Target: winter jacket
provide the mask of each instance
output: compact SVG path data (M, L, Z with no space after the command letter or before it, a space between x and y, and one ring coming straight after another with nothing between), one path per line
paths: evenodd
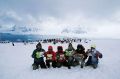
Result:
M44 54L45 50L43 49L38 49L40 50L36 49L33 51L32 58L34 58L34 61L39 62L39 61L43 61Z
M98 59L103 57L103 56L100 52L95 49L94 50L88 49L88 51L86 52L88 56L89 56L93 57L91 58L92 64L98 64Z
M76 49L74 54L75 56L79 55L77 56L82 55L84 60L87 58L87 53L86 55L84 48L83 50L77 49Z
M56 54L57 62L62 62L66 61L64 52L62 51L57 51Z
M50 60L55 61L56 59L56 54L53 50L52 52L48 51L45 53L46 60Z
M70 57L68 56L73 56L74 52L74 50L72 50L66 49L64 53L65 53L65 56Z

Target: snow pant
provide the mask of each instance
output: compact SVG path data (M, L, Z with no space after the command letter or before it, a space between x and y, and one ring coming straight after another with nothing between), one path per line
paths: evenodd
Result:
M46 60L46 65L49 69L50 67L50 63L52 63L52 67L55 68L56 68L56 61L48 60Z
M85 63L85 60L83 58L79 57L74 57L75 61L74 60L74 65L79 65L79 63L82 69Z
M87 66L92 65L92 56L89 56L89 57L85 65Z
M46 67L43 57L42 57L38 59L34 59L33 70L34 70L39 68L39 64L41 68L46 68Z
M93 68L97 68L98 64L98 59L94 60L93 61L92 56L89 56L88 60L85 65L88 66L90 66L90 64Z
M66 57L67 61L67 65L70 70L71 66L73 66L73 62L74 58L72 56L68 56Z
M66 61L59 62L61 61L57 61L56 63L56 67L60 68L60 67L65 66L69 67L68 66Z

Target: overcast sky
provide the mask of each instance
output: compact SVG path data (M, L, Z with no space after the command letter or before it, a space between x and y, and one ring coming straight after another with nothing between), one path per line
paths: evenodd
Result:
M60 33L64 28L68 28L68 26L73 29L75 27L83 27L87 28L88 32L87 36L92 37L99 37L97 36L103 37L120 38L120 0L0 0L0 25L9 27L16 24L17 25L24 25L38 27L40 28L45 32L58 34L56 33Z

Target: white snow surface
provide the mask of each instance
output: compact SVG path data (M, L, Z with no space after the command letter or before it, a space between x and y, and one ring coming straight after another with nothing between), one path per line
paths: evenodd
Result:
M103 55L103 57L100 61L99 65L97 69L93 69L92 67L85 67L82 69L81 70L80 66L73 67L70 69L69 69L66 67L58 68L54 68L46 69L32 70L32 66L33 60L31 57L31 55L33 51L35 48L36 43L34 44L29 44L25 45L22 43L15 43L15 47L14 45L13 47L11 43L5 44L0 44L0 79L120 79L120 44L120 40L93 40L88 43L82 43L85 47L87 49L89 48L91 44L96 44L97 48ZM64 47L64 51L67 48L68 44L58 44L54 45L49 43L47 44L42 44L44 49L47 51L47 47L50 45L54 46L53 47L56 52L57 46L61 45ZM72 43L75 49L78 43Z

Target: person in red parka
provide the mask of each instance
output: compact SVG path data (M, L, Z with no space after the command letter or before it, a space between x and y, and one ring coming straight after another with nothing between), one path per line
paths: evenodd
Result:
M50 46L49 45L48 50L45 54L46 60L46 65L49 69L50 68L50 64L52 61L52 67L55 68L56 66L56 54L53 50L53 48L54 47Z
M61 66L67 66L65 55L63 49L63 47L62 46L58 46L57 48L56 57L57 61L56 65L59 69Z

